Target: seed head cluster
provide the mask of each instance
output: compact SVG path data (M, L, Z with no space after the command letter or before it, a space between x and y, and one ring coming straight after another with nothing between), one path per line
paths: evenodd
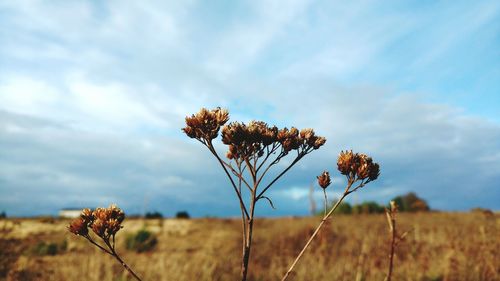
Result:
M224 109L218 108L211 110L205 109L207 108L203 108L197 113L192 115L185 118L186 126L182 130L185 134L191 138L194 138L204 142L209 142L217 137L220 129L229 119L229 115L228 111Z
M270 126L266 123L261 121L252 121L247 124L240 122L232 122L222 128L222 142L230 147L226 156L230 159L242 159L255 156L260 157L264 154L264 148L271 146L273 149L281 145L281 152L284 156L294 149L300 153L320 148L327 140L323 137L317 136L312 129L304 129L300 131L296 127L279 129L275 126Z
M321 188L326 189L331 183L331 179L328 171L324 171L322 174L317 177L318 183Z
M363 180L368 179L368 181L372 181L377 179L380 173L380 169L378 164L373 162L372 158L364 154L358 153L354 153L351 151L341 151L337 161L338 171L339 169L340 173L347 176L349 180Z
M71 222L67 229L76 235L87 236L90 229L98 236L104 239L108 239L119 231L122 227L122 223L125 218L124 212L114 204L113 204L106 208L96 208L93 212L89 209L83 209L80 216Z

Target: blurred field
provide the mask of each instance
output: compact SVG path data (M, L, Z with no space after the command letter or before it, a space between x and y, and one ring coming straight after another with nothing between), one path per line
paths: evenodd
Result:
M238 280L241 242L239 221L230 219L152 220L136 220L125 220L125 227L117 236L118 249L124 258L144 280L192 281L197 280ZM394 280L477 280L500 280L500 216L480 213L416 213L418 214L399 214L398 226L401 231L411 230L405 241L398 246L395 262ZM68 233L65 229L67 220L0 220L0 280L70 280L107 281L132 280L115 260L99 252L81 238ZM384 215L336 215L319 236L297 267L292 280L384 280L388 262L389 244L389 235ZM250 268L250 280L278 280L301 248L320 218L281 218L277 219L258 219ZM126 233L136 231L144 227L157 234L159 243L153 252L139 254L125 250L124 244ZM32 248L42 242L62 245L56 253L42 255L33 253Z

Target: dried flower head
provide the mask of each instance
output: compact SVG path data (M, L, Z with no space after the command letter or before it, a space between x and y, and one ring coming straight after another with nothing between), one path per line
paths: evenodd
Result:
M227 110L219 108L210 110L203 108L197 113L192 115L185 118L186 126L182 130L188 137L197 139L201 141L210 141L216 138L220 129L229 119L229 114Z
M68 228L71 233L84 236L88 234L88 228L91 228L94 233L100 237L106 239L117 233L122 228L121 224L125 218L124 212L114 204L113 204L106 208L97 208L93 211L89 209L83 209L79 217L71 222Z
M270 126L266 123L261 121L252 121L247 124L238 122L232 122L222 128L222 143L229 145L229 149L226 155L229 159L240 159L255 156L262 156L266 147L271 146L275 147L281 145L282 151L284 155L293 150L301 152L320 148L327 140L323 137L316 136L312 129L305 129L301 131L294 127L290 129L284 128L280 130L275 126Z
M96 208L92 213L93 221L91 227L95 234L101 237L109 237L117 232L122 228L121 224L125 218L124 212L115 205L113 204L106 208Z
M318 182L319 186L325 189L331 184L331 179L328 171L324 171L322 174L317 177Z
M93 211L89 209L83 209L79 217L74 220L69 224L68 229L71 232L77 235L81 235L97 248L110 255L116 258L120 263L136 280L141 281L141 279L123 260L115 250L115 234L122 228L121 224L125 218L124 212L114 204L113 204L106 208L97 208ZM89 232L89 227L104 243L104 244L95 240Z
M276 142L278 131L277 127L273 126L269 126L265 122L259 121L252 121L248 124L237 122L232 122L222 128L222 141L224 144L229 145L229 150L226 156L230 159L238 159L246 157L250 157L256 155L260 157L263 153L263 148Z
M338 169L342 175L346 175L349 179L354 180L363 180L368 179L368 181L372 181L378 178L380 173L380 169L378 164L373 162L372 158L364 154L353 153L351 149L351 151L341 151L337 163Z
M68 230L72 233L76 235L86 236L88 233L88 222L83 218L79 217L70 222L69 227L68 225Z
M318 136L316 136L314 130L309 128L308 129L304 129L300 131L300 135L301 141L305 144L314 148L315 149L317 149L326 143L326 138Z
M91 210L87 208L83 209L80 215L81 218L85 220L89 223L93 221L94 218L92 214L92 210Z

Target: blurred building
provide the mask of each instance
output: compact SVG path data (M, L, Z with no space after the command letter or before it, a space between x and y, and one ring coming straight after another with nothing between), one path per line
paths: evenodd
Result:
M66 209L61 209L59 212L59 217L64 218L76 218L80 216L82 209L83 208L64 208Z

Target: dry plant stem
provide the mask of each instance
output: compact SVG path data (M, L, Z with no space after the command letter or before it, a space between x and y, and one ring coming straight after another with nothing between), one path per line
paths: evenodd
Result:
M252 159L246 158L241 161L236 161L236 166L237 170L231 165L222 160L210 141L205 144L210 151L216 158L225 172L231 183L240 203L240 207L242 214L242 253L241 276L241 280L245 281L247 277L252 243L255 205L262 198L270 199L264 196L265 191L268 189L289 170L304 156L311 151L306 150L298 154L291 164L273 179L261 192L257 194L259 185L265 175L273 165L277 164L285 154L280 154L274 161L270 162L264 171L259 176L258 171L264 164L271 154L275 152L278 146L274 147L268 151L266 157L259 165L256 158ZM251 193L249 212L242 198L241 185L246 185ZM253 187L244 179L243 174L245 168L247 168L253 183ZM238 184L236 184L231 175L232 172L238 179ZM241 167L243 163L245 166Z
M246 280L248 272L248 266L250 258L253 230L254 217L254 213L256 201L256 196L257 188L258 184L256 178L257 176L255 171L253 171L252 167L248 159L245 159L246 164L251 174L254 185L251 191L250 211L250 215L246 223L246 233L244 234L245 238L245 242L242 255L241 278L242 281ZM254 165L255 168L255 162Z
M195 139L207 147L220 164L229 180L238 198L242 215L242 257L241 280L245 281L247 276L252 242L255 206L260 199L266 199L274 209L273 202L264 193L302 158L309 153L323 146L326 141L324 137L317 136L312 129L299 130L295 127L279 129L275 126L270 126L261 121L251 121L248 125L240 122L232 122L226 125L229 120L228 111L220 108L209 110L203 108L197 113L186 117L186 127L181 129L187 136ZM297 152L295 159L262 189L258 188L270 168L278 163L293 151ZM217 138L221 129L222 142L230 148L225 156L230 160L226 163L217 153L212 141ZM242 189L242 184L248 189L250 197L244 201Z
M326 217L327 207L327 203L328 201L327 196L326 189L323 189L324 197L324 217Z
M143 280L126 264L115 250L114 243L114 234L113 237L113 243L111 244L110 242L103 239L104 242L108 248L108 250L97 243L88 235L83 237L87 238L86 239L101 250L110 255L114 257L136 280L141 281Z
M368 182L361 181L361 183L353 189L351 191L350 189L354 181L348 181L347 186L342 196L336 203L328 213L324 216L322 220L313 233L303 248L290 267L281 280L283 281L286 280L296 265L307 249L310 245L312 241L316 236L327 220L333 213L338 207L345 198L351 193L363 187Z
M286 280L294 268L311 243L312 241L319 232L327 220L331 215L337 208L343 200L343 199L350 193L346 191L349 190L347 188L346 190L342 196L336 203L330 211L325 215L320 223L303 248L290 267L281 280L282 281Z
M393 263L396 245L399 242L398 239L403 239L404 237L408 232L406 232L401 236L400 237L397 233L396 226L396 220L397 206L395 202L391 201L391 205L389 209L387 208L386 207L385 212L387 219L391 236L391 247L389 259L390 257L390 259L388 271L386 278L383 280L387 281L391 281L392 277L393 267Z
M241 196L241 192L239 192L233 179L229 173L225 165L226 164L219 156L215 150L215 149L210 141L209 143L205 145L208 147L211 152L216 158L217 159L224 170L232 185L236 193L239 200L240 206L240 207L245 214L245 215L248 220L249 216L249 215L242 198ZM242 177L239 178L242 179Z
M113 257L115 257L122 265L136 280L141 281L142 281L132 269L127 265L115 251L113 248L112 252Z
M391 239L391 245L390 260L388 272L386 280L389 281L391 281L393 269L393 262L396 244L397 235L396 228L396 221L393 216L390 220Z

